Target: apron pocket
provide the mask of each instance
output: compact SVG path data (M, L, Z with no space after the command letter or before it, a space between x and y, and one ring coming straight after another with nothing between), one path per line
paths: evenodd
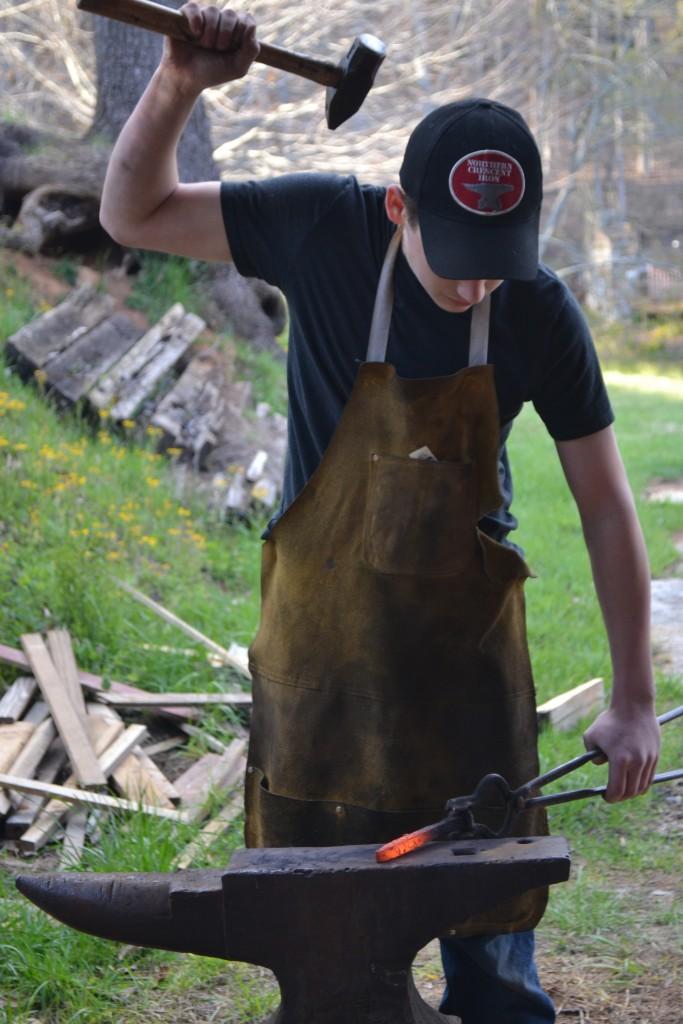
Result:
M443 814L443 804L420 811L378 811L340 801L300 799L276 794L269 789L268 782L263 772L252 765L247 771L245 800L246 812L246 843L247 847L327 846L383 843L437 820Z
M366 563L381 573L421 575L448 575L462 572L477 555L476 522L476 481L474 465L469 463L407 458L372 453L364 524L363 553Z

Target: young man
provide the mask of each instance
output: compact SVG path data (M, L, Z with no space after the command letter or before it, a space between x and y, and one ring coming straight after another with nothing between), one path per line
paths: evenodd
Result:
M612 702L585 734L586 746L601 748L609 762L608 801L644 793L655 770L659 743L649 645L649 575L645 548L611 425L612 415L587 326L569 291L538 261L538 226L542 189L540 157L521 115L490 100L472 100L439 108L418 125L406 147L399 183L382 189L330 175L294 175L258 183L178 183L175 158L176 143L201 89L245 75L259 48L251 18L190 3L185 8L199 45L167 41L160 66L116 144L103 190L102 223L120 243L208 260L234 260L240 272L278 284L290 305L289 446L282 513L271 526L264 550L261 627L251 649L254 701L247 786L247 842L252 845L308 845L383 841L440 817L446 798L472 789L482 775L497 770L516 785L536 774L535 700L525 636L523 590L527 566L507 536L516 524L510 512L511 486L505 443L522 403L532 401L551 433L581 517L610 645L613 669ZM442 945L448 987L442 1008L470 1024L536 1024L554 1020L553 1004L539 986L533 961L533 928L543 912L544 894L535 892L470 921ZM519 821L519 834L537 834L546 828L542 815L528 814Z

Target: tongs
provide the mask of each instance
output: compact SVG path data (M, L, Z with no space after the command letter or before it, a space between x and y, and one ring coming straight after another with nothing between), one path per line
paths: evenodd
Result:
M384 862L403 856L433 841L473 838L499 838L509 835L515 818L521 811L538 806L549 806L605 794L607 786L591 787L535 796L529 794L579 768L588 762L605 755L596 747L513 789L502 775L492 773L484 776L471 794L450 799L445 806L445 816L442 820L384 844L376 852L376 861ZM476 812L484 810L501 814L501 825L495 830L477 820ZM671 781L683 777L683 768L654 775L652 784ZM683 715L683 705L659 716L657 720L661 726Z

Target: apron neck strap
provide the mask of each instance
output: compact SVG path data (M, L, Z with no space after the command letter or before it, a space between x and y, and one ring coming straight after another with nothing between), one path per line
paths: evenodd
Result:
M374 306L366 358L366 362L385 362L393 307L394 291L394 268L400 246L402 231L399 226L390 240L381 271ZM468 366L485 365L488 359L488 344L491 297L488 293L481 302L472 307L471 318Z

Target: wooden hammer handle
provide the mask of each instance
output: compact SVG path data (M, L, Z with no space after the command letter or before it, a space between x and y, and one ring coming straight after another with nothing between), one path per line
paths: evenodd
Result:
M197 41L190 31L188 20L183 13L149 0L76 0L79 9L163 34L173 38L192 43ZM342 77L342 70L336 65L268 44L260 42L260 49L257 62L291 73L323 85L337 87Z

